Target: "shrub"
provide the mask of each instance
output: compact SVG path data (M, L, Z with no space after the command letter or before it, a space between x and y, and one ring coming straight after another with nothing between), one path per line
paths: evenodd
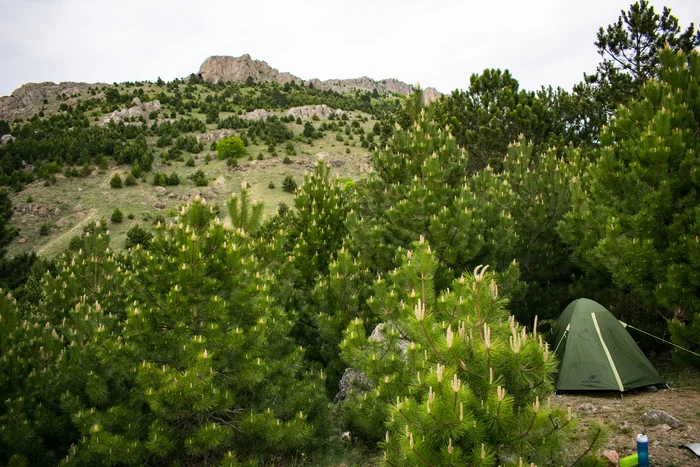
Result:
M177 173L176 172L172 172L166 179L166 185L171 186L176 186L180 184L180 179Z
M50 225L48 221L43 223L42 223L39 230L39 234L43 236L45 236L49 235L51 226Z
M192 174L187 178L189 178L194 182L196 186L206 186L208 185L208 181L206 176L202 170L199 170Z
M115 173L115 174L110 181L110 187L114 189L118 189L122 188L123 185L122 180L119 174L120 173Z
M292 161L291 160L288 156L285 156L284 160L283 158L283 163L286 164L291 164Z
M275 189L276 187L273 181L270 181L268 185L268 188L271 189Z
M143 248L148 248L153 237L152 233L143 228L138 224L133 227L127 232L126 243L126 248L130 248L140 244ZM163 219L163 225L164 223L164 217Z
M187 159L186 164L186 166L190 167L194 167L195 165L195 161L193 157L191 156Z
M123 215L122 211L117 208L116 208L113 212L110 218L111 222L114 223L121 223L123 220Z
M239 136L232 136L220 140L215 144L219 159L236 158L241 157L246 154L247 150L243 141Z
M133 186L137 184L137 181L133 174L129 173L131 174L128 174L124 182L125 185L128 186Z
M257 160L264 160L264 157L262 153L259 153L257 157Z
M283 182L282 187L282 188L285 192L294 193L297 187L297 183L296 182L290 175L286 175Z

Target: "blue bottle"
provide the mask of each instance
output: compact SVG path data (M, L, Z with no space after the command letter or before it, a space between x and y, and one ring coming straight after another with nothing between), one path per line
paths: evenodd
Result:
M638 467L649 467L648 438L645 434L638 434L637 438Z

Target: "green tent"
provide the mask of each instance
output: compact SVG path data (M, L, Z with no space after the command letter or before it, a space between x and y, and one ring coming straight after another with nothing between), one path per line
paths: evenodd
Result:
M569 304L560 317L554 330L555 336L554 345L560 364L556 380L556 389L560 391L605 390L624 391L640 387L664 384L663 379L650 363L622 324L606 309L596 302L588 299L578 299Z

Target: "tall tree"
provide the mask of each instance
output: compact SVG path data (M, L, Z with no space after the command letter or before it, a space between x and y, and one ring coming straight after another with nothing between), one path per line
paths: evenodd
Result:
M623 10L617 22L599 30L595 44L602 59L594 75L584 75L584 82L575 87L577 94L585 99L592 99L594 104L589 113L590 122L599 128L607 121L617 107L638 96L642 87L647 80L658 76L660 63L659 52L667 43L672 51L682 50L687 54L700 44L700 31L696 32L693 22L682 32L677 18L671 14L671 10L665 6L661 14L657 13L647 0L642 0L632 4L627 12Z

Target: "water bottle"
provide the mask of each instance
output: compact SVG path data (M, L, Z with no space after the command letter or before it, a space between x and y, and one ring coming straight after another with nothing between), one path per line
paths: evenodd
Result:
M648 441L648 437L644 434L639 434L637 437L637 443L638 465L640 467L649 467Z

